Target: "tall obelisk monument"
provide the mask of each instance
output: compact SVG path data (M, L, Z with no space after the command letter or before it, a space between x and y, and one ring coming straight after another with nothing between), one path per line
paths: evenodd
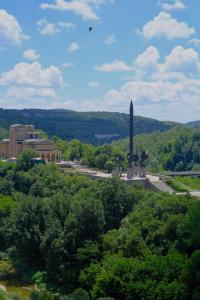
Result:
M132 159L133 155L133 112L134 114L133 109L133 103L131 99L130 106L130 118L129 116L130 120L129 139L129 144L130 150L129 148L129 153Z
M129 120L129 150L128 159L128 163L127 178L130 179L133 177L133 158L134 148L133 141L133 117L134 113L133 108L133 103L131 99L130 105Z

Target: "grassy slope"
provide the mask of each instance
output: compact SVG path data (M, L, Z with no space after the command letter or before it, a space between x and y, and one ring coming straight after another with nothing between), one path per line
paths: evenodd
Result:
M182 177L176 177L174 178L167 181L169 182L167 182L175 191L180 192L185 192L189 191L200 190L200 178Z
M4 291L0 289L0 300L11 300L11 299Z

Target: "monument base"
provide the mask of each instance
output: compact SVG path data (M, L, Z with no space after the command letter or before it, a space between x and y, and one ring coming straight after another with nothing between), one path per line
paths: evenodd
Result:
M127 172L127 179L132 179L134 174L133 169L133 167L128 167Z
M133 175L134 177L138 177L138 167L139 166L135 165L131 168L133 169Z
M120 177L122 177L122 167L117 167L113 170L112 175Z
M138 176L141 178L146 178L146 168L144 167L139 167L138 170Z

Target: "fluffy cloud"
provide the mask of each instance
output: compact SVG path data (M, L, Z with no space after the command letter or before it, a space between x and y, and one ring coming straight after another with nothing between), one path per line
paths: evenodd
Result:
M68 52L74 52L80 49L78 44L74 42L70 44L68 48Z
M80 0L74 0L70 2L67 2L63 0L55 0L55 3L53 4L43 3L41 6L42 9L51 9L60 10L71 11L78 15L80 15L83 19L96 20L98 19L98 17L92 9L89 4L88 1Z
M160 1L158 3L161 7L163 10L168 11L181 10L186 9L186 6L182 1L178 0L174 0L173 2L171 1L167 3L168 2L164 2Z
M99 66L97 65L96 64L95 68L97 71L106 72L128 72L133 70L133 68L129 66L124 62L120 60L116 60L111 63L106 63Z
M114 3L114 0L73 0L69 2L70 1L60 0L55 0L53 4L45 3L41 4L41 8L44 9L50 9L57 10L70 11L82 17L83 20L98 20L99 18L95 12L93 8L97 8L102 5L110 3Z
M37 24L39 27L39 32L43 35L53 35L57 33L62 31L64 29L74 29L76 25L69 22L59 22L55 23L49 22L45 19L42 19L38 21Z
M191 39L188 43L189 44L191 44L197 47L200 47L200 39L196 38Z
M154 47L150 46L141 54L134 60L135 69L135 73L143 76L145 71L146 76L154 80L179 80L184 79L188 76L194 76L200 69L200 63L199 54L192 48L188 48L186 49L181 46L177 46L165 57L163 62L159 64L158 62L160 55L158 49Z
M11 70L2 74L0 77L0 84L3 85L18 85L48 87L57 87L62 85L63 81L60 70L56 67L54 66L50 66L50 67L46 69L42 69L41 65L37 62L35 62L31 64L25 63L20 63L18 64Z
M3 10L0 10L0 43L2 46L19 45L20 45L22 40L27 39L28 39L28 36L24 35L21 28L19 23L15 17L10 14L7 13L7 11Z
M57 107L72 109L79 111L119 111L128 113L128 109L131 98L134 102L134 108L137 115L141 115L158 119L185 122L191 121L199 118L200 111L199 107L200 89L200 80L192 79L185 79L178 82L170 82L162 80L153 81L141 80L131 81L125 84L119 89L113 89L107 92L104 98L92 100L76 101L68 100L60 104L60 106L56 105L54 106Z
M150 47L134 60L136 71L143 70L145 75L137 81L133 79L123 85L118 89L112 89L108 91L104 98L104 104L107 110L116 111L127 111L127 109L130 99L134 99L134 105L138 115L140 114L156 118L181 121L188 121L191 119L199 118L198 115L200 112L199 106L200 92L200 80L195 77L200 68L200 62L199 55L194 49L190 48L186 49L181 46L176 46L164 59L162 63L158 63L159 53L155 47ZM147 53L154 53L148 57ZM149 69L149 65L154 67ZM103 105L102 100L100 105ZM181 111L181 114L177 113Z
M23 57L28 60L36 60L40 58L40 55L35 51L37 50L31 49L27 49L27 50L23 52Z
M153 47L154 46L149 46L144 53L140 54L135 60L134 62L138 67L143 69L144 68L155 67L157 64L160 56L158 51L157 48Z
M181 38L187 38L191 36L191 35L195 33L195 29L193 27L189 27L186 22L179 22L174 18L169 13L161 12L158 16L154 17L154 19L143 26L142 35L147 39L151 39L155 37L164 36L168 38L168 39Z
M165 63L161 66L163 72L178 72L189 73L193 73L199 70L200 66L199 55L193 48L185 49L181 46L176 46L171 52L165 59Z
M30 108L29 104L33 103L36 107L38 103L42 102L44 98L50 99L56 99L56 89L63 86L63 81L62 76L60 71L57 67L53 66L43 69L38 62L35 62L31 64L25 63L19 63L11 70L2 74L0 77L0 84L5 90L4 95L1 97L6 100L6 104L8 100L13 101L18 100L22 101L22 105ZM15 105L21 107L20 104Z
M176 91L180 91L180 86L168 82L156 81L151 82L145 81L133 81L127 83L123 85L119 91L112 90L107 93L106 97L111 105L115 105L116 103L123 101L121 100L126 101L126 99L131 99L134 94L134 102L141 103L139 102L147 101L147 100L151 102L159 102L163 100L172 101L176 95ZM116 101L117 98L117 102Z
M110 35L105 39L105 43L108 45L112 45L112 44L117 42L116 37L113 33L112 35Z
M95 81L92 81L88 83L88 86L92 88L98 88L100 86L99 82Z
M134 99L134 104L137 109L137 113L144 115L150 116L155 118L184 121L188 121L190 118L189 113L194 113L194 108L198 105L199 107L200 87L200 80L191 79L187 79L179 82L171 82L159 80L157 81L133 81L125 84L118 90L112 90L107 93L105 97L105 102L107 105L108 109L117 110L121 111L127 109L128 104L130 99ZM176 113L179 111L183 112L180 114ZM176 116L176 119L173 117Z

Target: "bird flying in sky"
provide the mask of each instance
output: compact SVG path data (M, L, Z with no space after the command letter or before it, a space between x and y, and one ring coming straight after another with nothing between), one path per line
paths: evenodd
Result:
M93 29L93 27L89 27L89 31L90 33Z

